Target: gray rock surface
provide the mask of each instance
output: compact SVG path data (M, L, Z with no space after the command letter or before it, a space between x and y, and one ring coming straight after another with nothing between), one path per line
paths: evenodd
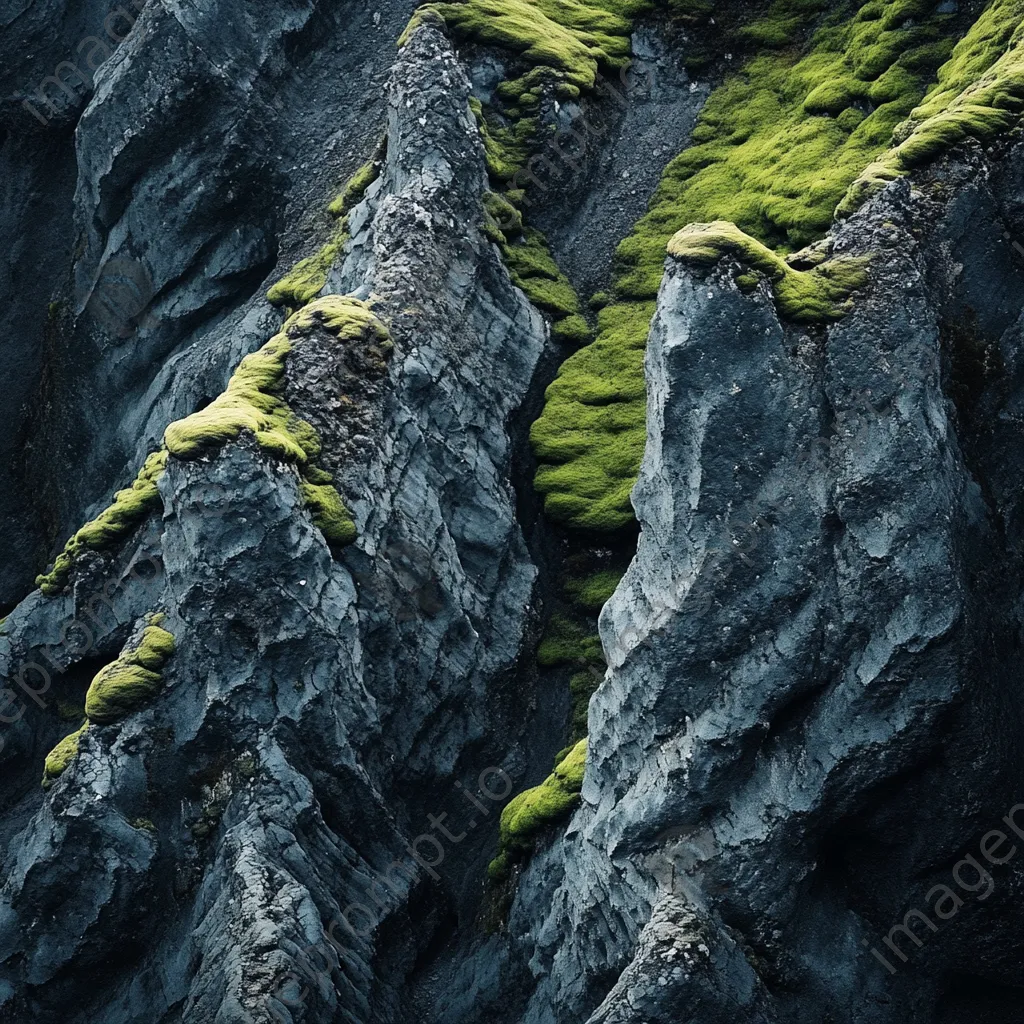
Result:
M515 519L507 422L528 387L547 335L542 319L510 285L495 247L472 226L482 222L483 153L467 103L468 84L444 37L424 28L405 49L388 83L389 160L341 272L342 290L371 294L395 341L387 379L366 398L380 433L344 466L340 485L356 517L360 538L336 560L300 502L297 476L244 438L194 462L171 461L160 485L164 513L113 558L98 556L76 576L72 593L52 600L35 593L5 621L0 674L44 690L27 666L55 645L49 677L80 702L92 663L112 660L141 614L161 610L177 642L161 692L149 707L110 727L91 726L73 763L46 794L37 787L40 758L60 734L52 693L39 692L40 708L26 700L3 749L23 777L0 901L0 1020L357 1021L402 1016L402 979L458 900L467 859L428 818L447 823L453 837L480 826L485 857L495 831L451 783L484 789L508 796L503 769L519 774L524 759L522 701L532 684L516 663L533 626L532 593L536 574ZM333 335L319 329L297 339L286 395L292 407L329 409L333 374L342 373ZM67 621L82 618L97 587L110 584L106 627L69 649ZM128 565L145 557L152 571L131 578ZM470 874L481 878L480 850Z
M508 928L537 984L523 1022L763 1021L1008 1021L1021 976L1021 935L1011 919L1022 888L1019 869L992 864L979 853L981 838L993 828L1020 839L1002 819L1020 798L1020 702L1015 661L1021 634L1017 477L1024 285L1013 251L1019 147L993 172L978 159L941 168L919 191L900 181L836 232L834 251L871 254L870 283L847 318L830 328L805 330L779 321L767 284L748 297L737 289L730 259L702 275L669 261L648 346L648 443L634 501L642 527L637 557L600 619L609 672L590 705L590 743L582 806L558 843L524 873ZM938 909L943 884L957 894Z
M642 528L637 556L600 620L609 670L590 707L588 763L579 811L544 838L504 908L483 882L507 796L546 775L562 737L566 695L548 692L534 665L548 583L523 431L556 359L546 329L481 232L484 155L468 102L502 77L493 54L462 53L429 25L392 52L412 4L152 2L87 83L38 121L22 102L108 13L102 6L23 0L0 10L0 185L10 304L0 312L12 427L0 443L0 607L16 606L0 624L0 1021L78 1024L683 1024L1006 1024L1020 1020L1022 860L990 863L983 838L993 828L1024 840L1022 768L1021 635L1024 308L1024 149L965 154L888 189L831 237L835 253L871 254L870 283L841 323L804 329L780 319L767 284L743 294L730 260L702 273L669 260L648 347L649 438L634 501ZM324 459L357 523L356 543L332 552L302 500L295 468L269 457L248 434L193 461L169 460L157 510L118 548L81 558L66 594L29 593L31 572L132 474L169 424L219 395L235 365L280 329L283 317L263 299L266 286L328 236L322 206L386 136L385 167L349 219L351 235L322 292L364 298L392 333L388 361L317 326L294 335L283 396L321 434ZM685 141L705 94L645 28L625 111L536 211L583 296L603 281L614 244L639 213L665 159ZM66 772L45 791L39 784L45 754L78 724L86 687L158 611L177 642L156 698L115 725L91 726ZM946 886L954 913L936 913L935 886Z
M415 5L409 0L386 0L374 5L273 2L252 6L231 0L199 4L162 0L124 3L129 20L104 21L118 5L22 0L0 9L0 186L4 196L0 236L10 257L2 281L8 299L0 313L4 364L9 376L4 402L8 427L0 444L0 508L6 527L0 542L0 610L24 596L34 576L90 508L96 511L168 424L219 393L236 361L267 338L266 286L330 229L322 208L372 151L384 127L384 84L394 59L394 44Z

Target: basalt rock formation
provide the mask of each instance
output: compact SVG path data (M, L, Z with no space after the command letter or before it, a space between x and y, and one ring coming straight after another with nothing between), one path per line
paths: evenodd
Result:
M0 770L0 1022L244 1024L761 1024L1019 1021L1023 982L1024 704L1017 681L1024 601L1024 327L1024 152L1017 7L867 3L859 8L473 0L461 4L217 3L141 2L120 14L35 0L4 13L0 164L4 168L9 429L0 451ZM63 59L96 63L75 87L38 86Z

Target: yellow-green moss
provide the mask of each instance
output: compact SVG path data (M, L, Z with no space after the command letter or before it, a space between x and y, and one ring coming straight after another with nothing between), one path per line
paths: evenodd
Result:
M585 769L587 741L583 738L574 746L543 783L517 795L503 809L500 820L499 852L487 870L492 880L499 881L505 876L514 859L530 852L538 834L568 817L578 802Z
M301 310L288 319L280 332L256 352L245 357L232 376L225 391L204 409L169 426L165 432L164 442L170 454L179 459L192 459L239 436L244 429L250 431L269 454L304 467L319 449L310 425L295 418L278 394L283 380L287 356L291 348L288 332L320 324L341 340L352 340L369 331L379 340L389 339L387 329L362 301L350 297L327 296Z
M157 625L147 625L135 646L126 647L116 660L99 671L93 679L86 695L85 711L91 723L109 724L147 704L157 692L162 682L161 670L175 650L175 639L171 633Z
M598 571L583 577L568 577L563 584L566 592L577 606L587 611L599 611L610 598L623 576L622 570L606 569Z
M383 156L383 148L379 147L377 153L353 175L342 191L328 206L328 212L339 220L329 239L315 254L300 261L267 291L267 298L270 303L291 308L301 307L316 297L325 286L328 273L341 254L348 239L348 214L379 175Z
M764 257L773 247L781 254L821 237L831 224L834 208L855 178L888 143L894 129L922 98L927 79L950 52L951 20L904 0L871 0L850 17L830 16L813 32L821 5L815 0L782 0L744 33L750 42L786 48L754 57L710 95L692 135L692 144L668 164L647 211L617 249L613 280L614 301L600 309L596 341L568 357L546 393L545 407L530 433L539 464L535 480L551 519L583 530L616 531L635 521L629 499L645 444L644 350L669 240L688 225L729 221L764 250L719 237L717 248L746 253L754 270L766 267L781 315L805 322L832 320L844 311L850 293L863 281L863 267L839 260L809 272L790 271L780 259ZM756 285L752 273L741 280L745 289Z
M619 248L615 288L620 297L639 299L654 298L662 276L664 249L670 237L688 224L727 220L772 248L795 249L823 235L831 225L835 206L861 171L889 144L893 130L923 97L926 84L952 47L950 18L944 15L922 14L909 23L905 0L872 0L845 20L827 19L803 47L755 56L710 95L692 135L692 145L668 164L646 214ZM813 5L801 15L806 27L814 13ZM840 117L850 109L857 113L851 120Z
M88 721L77 730L64 738L50 751L45 760L42 784L44 789L52 785L53 781L65 771L73 758L77 755L81 738L88 728Z
M267 291L267 300L272 304L294 308L301 307L316 297L325 286L328 273L340 255L348 238L347 226L343 223L334 232L331 238L315 254L300 261Z
M1024 4L1019 0L993 0L954 49L950 58L937 72L937 83L895 132L895 144L861 173L837 208L838 215L847 216L882 186L970 138L984 143L1017 124L1024 104Z
M344 296L326 296L304 307L287 320L280 332L259 350L244 358L231 378L225 391L204 409L167 427L163 441L173 457L188 460L238 437L244 429L250 431L268 454L298 466L302 474L299 490L311 510L314 522L332 545L343 545L355 540L355 522L332 483L330 475L313 464L320 453L320 442L311 424L294 416L279 394L285 372L287 355L291 349L290 333L319 325L334 334L339 341L356 341L368 336L386 351L390 345L390 332L363 301Z
M654 312L654 301L615 303L599 310L597 340L571 355L561 366L556 377L546 390L543 414L532 424L530 438L539 463L534 483L538 492L545 496L545 512L556 521L585 529L612 531L634 522L630 495L645 445L645 384L643 366L648 327Z
M164 471L167 455L165 450L150 454L131 487L116 492L113 502L97 518L86 524L70 538L49 572L36 577L36 585L49 597L61 592L69 580L76 558L86 549L99 551L113 547L142 522L152 509L161 505L157 483Z
M539 664L546 667L551 667L562 664L603 664L603 651L599 636L587 632L584 628L565 616L553 614L538 648L537 659Z
M574 0L468 0L463 3L431 3L417 10L399 41L400 47L425 19L442 20L456 36L499 47L516 54L530 64L555 70L568 85L586 89L593 88L599 68L618 68L628 59L631 17L648 6L646 2L606 0L602 3L585 3Z
M300 484L300 492L306 504L311 511L314 524L319 528L329 543L336 546L342 546L353 542L357 535L356 527L351 515L334 486L328 483L313 483L303 480Z
M668 252L680 260L702 266L712 265L725 255L732 255L770 280L780 313L796 322L813 323L839 319L849 311L852 293L867 283L867 259L862 257L836 257L806 271L795 270L779 255L728 222L720 221L709 224L692 224L678 232L668 243Z
M369 187L380 175L386 151L386 135L374 155L361 167L355 173L339 194L328 206L328 213L337 218L347 215L362 198Z

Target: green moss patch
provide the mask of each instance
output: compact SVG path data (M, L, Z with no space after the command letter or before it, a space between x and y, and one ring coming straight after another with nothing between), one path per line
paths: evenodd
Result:
M356 172L336 198L328 205L328 212L339 220L329 239L315 254L300 261L267 291L267 298L270 303L295 309L313 300L324 289L329 271L341 255L348 240L348 213L362 198L366 190L379 176L384 156L383 143L373 157Z
M551 518L563 524L590 530L615 531L635 521L629 499L646 441L644 355L649 324L654 312L654 301L614 303L599 310L597 340L571 355L561 366L556 377L546 390L544 410L531 427L530 438L539 463L534 486L545 498L545 510Z
M773 248L794 249L822 236L831 225L835 207L856 177L888 145L894 129L924 96L925 86L952 48L950 17L912 12L904 0L872 0L838 25L833 19L814 33L805 48L756 56L711 94L693 132L693 144L668 164L648 211L620 247L616 289L622 297L654 298L661 279L664 248L671 236L688 224L727 220ZM812 7L802 16L806 26Z
M1024 102L1024 5L1018 0L993 0L955 47L949 60L937 71L937 83L895 132L896 143L864 170L850 188L836 212L847 216L887 182L902 176L953 147L970 139L984 143L1017 124Z
M577 606L587 611L598 612L610 598L623 576L623 571L612 569L598 571L582 577L568 576L563 585L568 595Z
M312 425L294 416L281 396L291 335L320 325L343 343L369 338L386 354L392 348L388 330L363 301L344 296L326 296L293 314L274 338L256 352L245 357L232 376L225 391L206 408L166 427L163 449L149 456L131 488L117 492L113 504L74 534L48 573L37 577L36 583L48 597L60 593L69 581L77 557L86 549L105 551L120 542L161 502L157 483L164 472L169 455L181 460L195 459L250 431L267 454L296 465L301 474L300 489L315 522L331 545L349 544L355 537L355 523L334 486L330 475L315 465L322 446Z
M349 237L346 225L342 224L335 230L330 239L315 254L300 261L268 290L267 299L270 303L291 308L301 307L316 297L325 286L328 273L341 254Z
M161 670L175 650L175 637L159 625L149 624L144 630L136 643L125 648L116 660L99 671L93 679L86 695L85 711L91 723L109 724L146 705L157 693L162 683Z
M668 252L683 261L705 267L728 255L732 255L761 274L770 281L780 313L796 322L813 323L839 319L849 311L853 292L867 283L866 267L868 259L861 257L837 257L823 262L807 271L798 271L789 266L778 254L743 232L731 222L720 221L709 224L692 224L678 232L668 243Z
M331 476L314 464L320 453L320 442L311 424L294 416L280 394L285 372L287 355L291 349L290 335L318 325L334 334L339 341L354 341L369 337L385 351L390 351L390 336L386 327L361 300L343 296L327 296L309 304L287 320L280 333L256 352L244 358L232 376L225 391L206 408L167 427L163 440L170 454L179 459L193 459L236 438L247 429L269 455L297 465L301 472L300 491L312 513L313 519L330 544L341 546L355 540L356 530L352 517L331 481Z
M313 484L304 479L300 484L300 492L307 506L311 511L314 524L320 529L329 544L340 547L353 542L357 535L356 527L351 515L333 484Z
M76 558L86 550L102 551L114 547L141 523L152 510L161 504L157 484L164 471L167 455L166 450L150 454L131 487L116 492L112 504L102 511L97 518L86 524L72 536L48 573L36 577L36 585L48 596L59 594L68 583Z
M598 635L590 633L574 621L562 615L552 615L538 649L537 656L538 663L546 668L564 664L604 664L603 649Z
M631 17L648 6L646 2L606 0L602 3L587 3L576 0L467 0L462 3L431 3L417 10L399 41L401 47L423 20L440 18L456 36L499 47L517 54L529 64L555 70L567 85L586 89L593 88L599 67L618 68L628 59ZM530 91L525 87L519 95Z
M578 802L583 780L586 758L587 742L584 738L574 746L543 783L519 794L508 803L501 813L498 856L489 864L488 875L494 881L499 881L506 877L514 861L531 852L537 837L542 831L566 819Z
M44 789L49 788L55 779L65 771L73 758L77 755L81 738L88 729L88 721L77 730L64 738L50 751L45 760L42 784Z
M694 130L691 146L668 164L647 212L617 249L613 285L615 301L600 310L596 340L567 358L546 394L545 406L530 435L539 464L535 480L549 517L570 527L613 532L634 521L629 498L645 445L644 350L669 240L688 225L729 221L740 229L735 241L703 233L703 244L751 257L746 261L770 278L781 315L805 322L833 319L847 308L846 300L861 281L863 270L844 260L797 277L771 250L783 253L821 237L830 226L836 204L923 96L927 80L950 52L950 20L903 0L872 0L844 21L831 16L802 46L793 45L810 30L822 4L784 0L743 32L749 41L782 49L752 58L710 96ZM689 238L686 258L699 258L697 238ZM757 284L750 274L741 283L748 289Z

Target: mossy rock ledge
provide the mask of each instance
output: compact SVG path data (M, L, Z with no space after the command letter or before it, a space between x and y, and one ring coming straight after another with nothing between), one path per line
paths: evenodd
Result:
M851 310L853 293L867 284L868 256L835 256L807 270L794 269L778 254L727 221L716 222L689 225L675 234L668 243L668 253L680 261L695 267L708 268L727 256L734 257L751 270L767 279L771 286L780 316L798 323L809 324L839 320Z

